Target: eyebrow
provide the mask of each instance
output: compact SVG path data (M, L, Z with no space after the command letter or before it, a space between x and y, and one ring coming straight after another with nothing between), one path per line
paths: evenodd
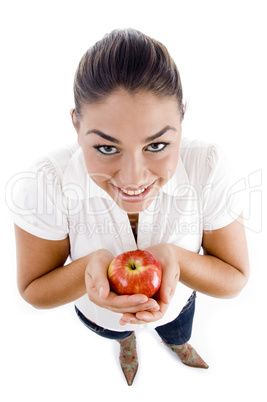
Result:
M146 138L145 141L146 143L154 140L165 134L167 131L172 130L176 132L177 132L177 129L175 127L171 126L167 125L169 126L164 127L162 130L155 134L151 136Z
M93 130L88 130L86 133L86 135L91 134L91 133L96 134L102 138L107 140L116 144L121 144L121 141L113 137L106 134L101 131L96 129L91 129ZM153 135L146 138L144 142L146 143L154 140L160 137L166 133L167 131L172 130L176 132L177 132L177 129L174 127L169 125L165 127L157 133Z
M116 144L121 144L121 141L120 141L115 138L108 135L104 133L99 130L95 129L91 129L93 130L88 130L86 133L86 135L93 133L96 134L104 139L105 139Z

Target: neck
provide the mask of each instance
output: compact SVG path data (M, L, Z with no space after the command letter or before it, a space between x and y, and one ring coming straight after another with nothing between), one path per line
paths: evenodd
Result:
M131 226L136 242L137 242L138 226L138 222L139 214L137 213L133 214L128 214L128 218L130 222Z

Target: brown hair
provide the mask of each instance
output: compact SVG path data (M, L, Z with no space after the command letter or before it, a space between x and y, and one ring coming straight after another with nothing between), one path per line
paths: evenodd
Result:
M182 87L179 72L166 47L159 42L133 29L127 29L123 30L115 30L106 35L85 53L80 62L75 75L74 84L74 94L76 118L81 117L83 104L98 103L118 88L123 87L130 93L136 93L141 90L151 91L154 95L161 97L175 96L177 100L182 120L184 115L182 100L183 96Z

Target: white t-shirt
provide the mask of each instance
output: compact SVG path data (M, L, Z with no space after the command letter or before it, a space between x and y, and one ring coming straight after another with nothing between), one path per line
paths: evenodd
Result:
M69 237L71 246L70 257L73 261L101 248L108 249L115 256L123 252L133 250L137 248L142 249L161 243L171 243L199 254L201 248L203 231L219 229L231 223L242 212L238 193L235 189L234 174L220 149L214 145L184 138L181 143L179 163L176 172L160 191L150 206L139 214L138 233L136 243L127 214L112 200L110 196L93 182L87 172L82 151L78 144L63 148L52 153L38 162L28 171L14 176L8 185L7 194L8 204L15 224L37 237L50 240L60 240ZM90 301L87 294L74 302L79 310L90 320L107 329L121 331L137 329L133 323L122 326L118 323L121 315L99 307ZM162 320L147 325L154 327L170 322L177 316L193 291L179 282L169 307Z

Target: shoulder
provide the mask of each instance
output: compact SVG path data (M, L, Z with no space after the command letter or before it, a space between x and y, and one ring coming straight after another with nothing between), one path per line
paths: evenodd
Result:
M201 141L197 139L193 139L186 137L182 139L180 147L180 156L183 161L188 159L193 161L196 160L201 161L201 160L205 163L211 163L212 159L219 158L222 153L222 149L218 144Z
M29 171L34 171L44 175L44 176L49 178L54 181L55 180L62 182L66 171L67 171L69 165L75 155L80 148L78 144L74 142L74 144L64 146L54 150L47 154L43 156L38 158L30 167Z
M197 139L192 139L186 137L182 139L180 149L180 157L182 161L186 171L189 176L194 175L201 177L209 175L218 168L222 161L224 161L226 157L222 149L218 144L201 141Z
M75 156L79 151L79 146L76 144L58 149L36 160L28 169L14 176L8 185L6 191L10 213L15 224L24 230L38 237L49 240L61 240L66 238L68 233L68 227L66 203L66 198L63 189L63 183L66 172L70 167L71 162Z

